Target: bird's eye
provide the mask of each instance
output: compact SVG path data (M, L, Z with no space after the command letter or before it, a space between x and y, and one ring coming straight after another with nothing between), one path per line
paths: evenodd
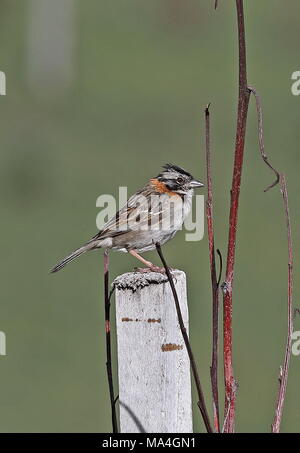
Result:
M178 177L177 180L178 183L181 184L185 181L184 180L183 177Z

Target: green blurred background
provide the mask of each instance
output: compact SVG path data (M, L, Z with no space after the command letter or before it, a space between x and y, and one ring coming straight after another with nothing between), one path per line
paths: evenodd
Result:
M1 200L1 287L0 328L7 336L7 357L0 357L0 432L109 432L111 428L105 365L102 260L102 253L87 254L57 275L48 275L49 267L96 232L96 197L103 193L118 195L118 186L127 186L130 194L158 173L161 165L169 161L191 170L197 178L205 179L203 110L206 103L211 102L215 213L217 245L226 257L229 199L232 169L237 105L237 46L235 1L221 1L218 10L214 11L213 0L86 0L0 0L0 68L7 76L7 95L0 98ZM273 418L279 366L283 361L286 333L287 248L282 202L278 187L264 194L263 190L274 178L259 156L255 107L252 99L250 106L240 209L234 294L234 369L239 383L236 430L242 432L268 432ZM291 94L291 73L300 69L299 52L300 2L245 0L249 80L260 92L263 101L266 149L275 167L287 173L294 238L296 295L298 290L298 257L300 213L298 207L299 177L300 99ZM164 247L169 264L186 271L188 279L191 339L200 368L208 403L211 408L209 373L211 346L211 302L207 235L198 243L184 242L184 231ZM299 388L300 357L292 357L289 382L282 426L283 431L300 431L299 416L300 399ZM111 253L111 278L132 269L136 262L125 254ZM204 430L195 406L195 431ZM152 253L147 256L158 263L158 258ZM220 383L223 388L222 371L220 366ZM297 318L295 328L300 330L300 322Z

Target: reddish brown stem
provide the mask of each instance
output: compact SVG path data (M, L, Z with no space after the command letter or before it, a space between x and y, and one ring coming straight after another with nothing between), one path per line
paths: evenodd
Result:
M288 194L286 182L284 175L280 175L280 182L284 205L287 232L288 250L288 296L287 300L288 318L288 327L286 347L283 367L280 368L279 383L279 387L276 407L275 414L272 426L272 433L279 433L287 385L290 360L291 356L292 346L293 322L293 259L292 238L290 216L289 211Z
M218 326L219 298L219 288L216 271L215 252L214 230L213 207L213 192L212 185L211 162L210 135L210 120L209 105L206 106L205 113L206 149L207 186L207 195L206 210L208 233L211 279L212 289L212 336L212 360L210 369L213 403L213 414L214 428L217 433L220 432L219 409L218 384L218 335L219 337Z
M224 317L223 321L224 327L224 338L223 342L224 352L225 403L225 416L227 416L224 427L224 432L234 432L235 418L235 409L236 385L233 373L232 342L232 293L234 274L236 239L240 190L243 161L246 126L250 93L247 87L246 56L245 34L243 4L243 0L236 0L237 19L238 25L239 57L239 94L236 139L234 165L232 183L229 222L229 230L226 273L225 281L222 286L223 292Z

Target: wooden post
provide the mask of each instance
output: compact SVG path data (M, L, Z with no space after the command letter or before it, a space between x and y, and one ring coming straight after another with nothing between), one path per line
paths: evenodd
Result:
M158 273L151 272L147 273L127 273L117 277L114 283L116 287L116 314L118 359L120 418L120 427L121 433L189 433L193 431L192 416L190 363L179 326L172 293L166 275ZM185 326L188 331L188 313L186 287L186 277L184 272L177 270L173 273Z

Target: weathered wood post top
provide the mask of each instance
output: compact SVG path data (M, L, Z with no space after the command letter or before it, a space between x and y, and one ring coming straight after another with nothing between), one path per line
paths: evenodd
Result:
M117 277L114 282L116 289L116 315L118 354L119 393L120 411L120 427L122 433L136 433L140 432L157 433L192 433L192 415L191 392L190 363L178 322L173 296L166 274L151 272L147 273L131 272ZM188 314L185 273L177 269L172 272L185 326L188 332Z

